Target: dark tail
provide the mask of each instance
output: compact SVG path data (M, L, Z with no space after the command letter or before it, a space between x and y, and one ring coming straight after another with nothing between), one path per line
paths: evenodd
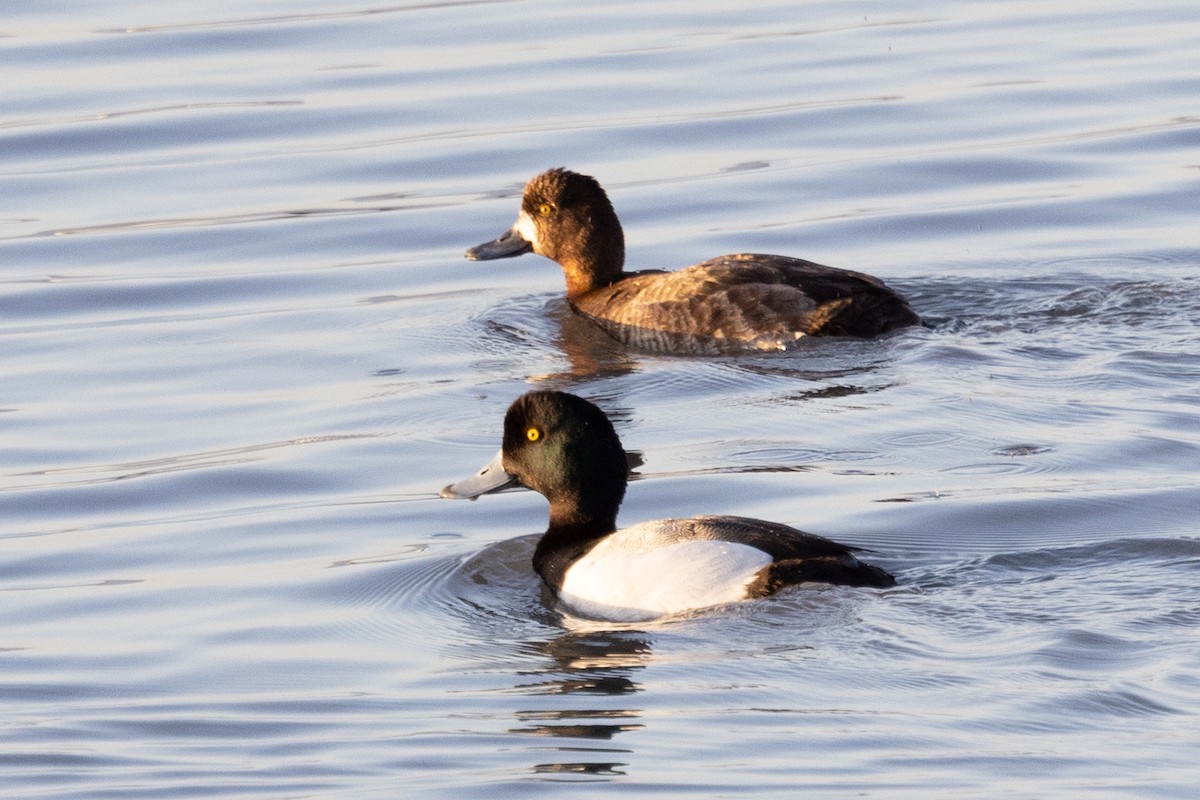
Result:
M764 595L773 593L786 586L809 582L815 582L839 585L884 588L895 586L897 582L889 573L877 567L861 562L849 555L780 561L769 566L762 580L761 590Z

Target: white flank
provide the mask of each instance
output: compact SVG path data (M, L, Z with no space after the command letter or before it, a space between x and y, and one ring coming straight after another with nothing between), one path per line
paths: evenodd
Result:
M746 599L746 586L772 560L768 554L748 545L714 540L686 540L647 549L622 546L620 533L601 543L568 569L560 594L561 600L583 615L601 619L625 621L646 620L665 615Z

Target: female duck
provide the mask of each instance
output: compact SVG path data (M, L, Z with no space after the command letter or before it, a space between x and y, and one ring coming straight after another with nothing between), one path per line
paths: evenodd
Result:
M558 262L566 275L567 299L573 307L626 345L666 351L717 352L748 349L781 350L805 335L875 336L902 327L920 324L921 320L904 299L874 277L784 256L753 254L724 255L674 272L652 271L624 272L624 239L621 225L604 190L594 178L558 168L540 174L526 185L517 222L499 238L466 251L467 259L486 260L516 256L532 251Z
M586 616L610 620L643 620L683 611L769 595L785 586L808 582L877 587L893 586L896 581L883 570L856 560L850 547L776 523L734 516L707 516L646 522L618 531L615 519L626 488L628 459L610 422L600 409L582 398L561 392L532 391L515 400L506 413L501 453L475 476L443 488L442 498L472 498L518 484L542 493L550 502L549 527L536 546L532 564L545 583L571 608Z

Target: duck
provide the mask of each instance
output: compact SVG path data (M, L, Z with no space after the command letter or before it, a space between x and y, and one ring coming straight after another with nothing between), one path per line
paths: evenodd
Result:
M473 499L519 485L540 493L549 501L549 525L535 546L531 565L542 581L571 613L590 619L629 622L650 620L772 595L787 587L808 583L883 588L897 585L892 575L855 557L858 549L779 523L731 515L709 515L648 521L618 530L616 518L627 488L628 457L609 419L597 405L576 395L552 390L533 390L517 398L505 413L501 450L477 474L447 486L440 491L441 498Z
M707 353L786 350L807 336L841 336L871 338L905 327L924 324L906 300L875 277L787 256L747 253L725 255L674 271L652 270L626 272L623 228L604 189L594 177L555 167L535 176L525 186L516 222L499 237L466 250L467 259L478 261L507 258L533 252L559 263L566 277L566 298L571 307L625 346L661 352Z

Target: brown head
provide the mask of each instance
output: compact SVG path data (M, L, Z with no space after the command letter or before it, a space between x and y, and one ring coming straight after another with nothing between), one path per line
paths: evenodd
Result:
M594 178L561 168L554 168L534 177L525 188L517 222L499 238L468 250L466 256L473 260L486 260L516 256L531 251L556 261L564 270L569 298L578 297L596 288L610 284L622 275L624 260L624 238L620 223L604 190Z

